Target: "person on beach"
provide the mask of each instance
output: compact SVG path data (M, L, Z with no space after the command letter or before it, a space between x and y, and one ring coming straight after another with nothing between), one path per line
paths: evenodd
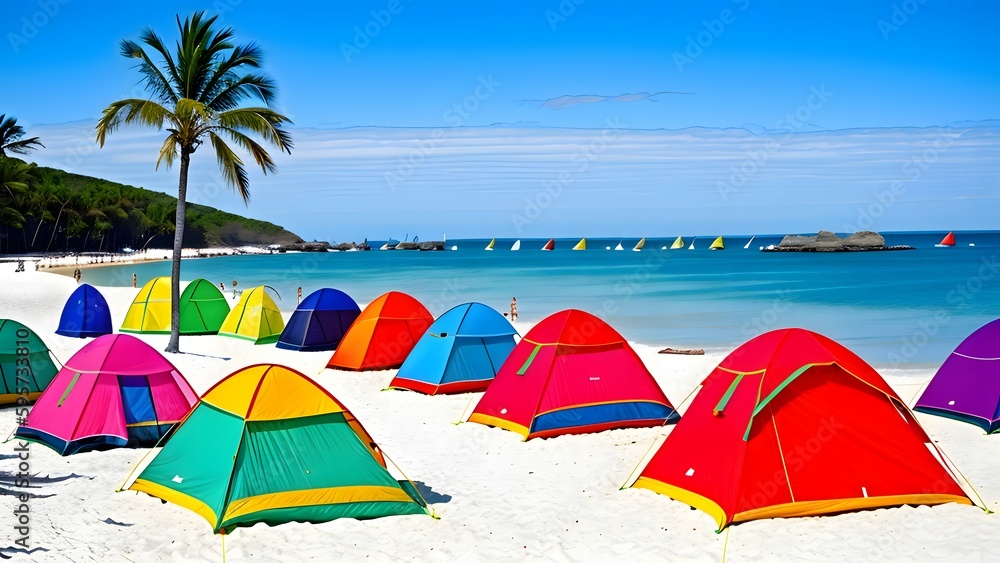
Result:
M220 290L224 293L226 289L225 286L224 282L220 282Z
M137 287L137 277L136 273L133 273L132 280L132 287L135 288Z
M300 303L302 298L302 288L300 285L297 290L297 302Z
M512 297L512 300L510 306L510 316L511 320L517 319L518 313L516 297Z

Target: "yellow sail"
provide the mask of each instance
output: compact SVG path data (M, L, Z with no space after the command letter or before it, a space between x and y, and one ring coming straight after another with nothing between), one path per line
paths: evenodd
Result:
M485 249L485 250L490 251L494 250L494 247L496 240L494 237L488 244Z
M646 241L646 237L643 237L635 246L632 250L635 251L641 251L644 246Z
M679 236L673 243L670 247L671 250L684 248L685 244L683 238Z
M710 247L711 250L723 250L724 248L723 237L719 236L712 244Z
M586 250L586 238L582 238L572 249L573 250Z

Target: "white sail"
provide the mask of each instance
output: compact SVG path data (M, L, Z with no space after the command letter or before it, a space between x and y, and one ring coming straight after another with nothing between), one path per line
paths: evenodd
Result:
M687 248L690 250L694 249L695 238L692 238L692 240L690 246Z
M755 235L752 235L750 240L748 241L744 247L744 249L749 249L750 245L754 239Z
M619 242L615 248L614 250L619 251L624 250L624 249L621 242Z
M520 250L521 244L520 238L513 243L513 244L511 248L511 251L516 251Z

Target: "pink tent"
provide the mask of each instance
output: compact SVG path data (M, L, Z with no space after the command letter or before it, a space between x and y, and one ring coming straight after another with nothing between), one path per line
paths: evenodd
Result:
M39 398L24 423L14 434L19 438L47 445L62 455L118 447L152 446L186 415L199 397L175 367L155 350L139 339L127 334L111 334L97 338L78 351L63 367Z

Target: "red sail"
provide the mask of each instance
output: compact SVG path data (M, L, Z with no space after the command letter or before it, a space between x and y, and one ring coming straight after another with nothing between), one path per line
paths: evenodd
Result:
M941 241L940 246L955 246L955 238L953 232L949 232Z
M554 239L550 239L543 247L542 250L554 250L555 246L555 242Z

